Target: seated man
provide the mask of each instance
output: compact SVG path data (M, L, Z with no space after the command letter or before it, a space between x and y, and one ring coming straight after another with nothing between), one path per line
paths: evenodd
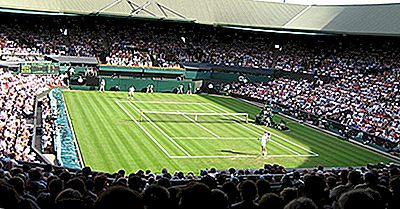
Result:
M284 130L282 131L287 130L289 129L286 127L286 123L282 118L277 127L278 130Z

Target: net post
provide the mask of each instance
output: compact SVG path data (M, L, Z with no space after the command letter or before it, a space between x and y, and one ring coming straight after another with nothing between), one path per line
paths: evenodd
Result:
M195 121L199 120L198 119L198 115L196 113L195 115Z
M140 121L144 120L143 119L143 116L144 112L142 110L140 113Z
M246 114L246 123L248 123L248 114Z

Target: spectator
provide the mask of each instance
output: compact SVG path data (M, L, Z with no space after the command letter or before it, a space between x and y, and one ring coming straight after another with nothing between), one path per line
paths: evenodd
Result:
M281 190L280 196L282 197L284 205L288 204L291 201L297 198L298 196L298 192L297 188L285 188L282 192Z
M209 207L208 199L209 201L211 197L211 191L205 184L199 183L194 183L192 184L191 184L181 192L180 199L180 208L185 209L201 209Z
M240 184L240 193L242 200L241 202L237 203L232 205L232 209L251 209L256 208L259 206L258 205L255 201L257 193L257 189L255 183L249 180L247 180Z
M256 202L259 202L260 201L262 196L267 193L270 193L271 192L270 183L267 181L263 179L258 179L256 183L258 196Z
M55 208L60 209L66 209L71 208L80 209L84 209L84 207L81 194L77 191L72 189L68 189L64 190L56 197L55 202Z
M55 201L58 195L62 192L64 188L63 181L58 178L55 178L50 181L49 180L47 191L45 192L40 193L37 199L38 205L39 205L41 209L50 209L55 208Z
M143 202L147 209L154 209L171 208L169 198L170 200L170 195L167 189L161 186L156 185L152 185L148 187L147 187L143 194Z
M212 203L209 207L209 208L218 209L228 209L231 207L229 207L230 205L228 201L228 196L222 191L218 189L212 189L211 192L211 197L210 202Z
M345 193L340 197L339 202L339 209L344 209L363 208L380 208L377 202L369 192L365 190L359 189L357 190L353 190Z
M317 209L317 207L311 199L303 197L293 200L287 204L284 208L285 209Z
M268 194L264 194L259 202L259 209L283 209L284 205L284 203L281 197L276 194L272 193L266 193Z
M400 206L400 176L393 176L391 180L390 181L390 188L392 192L391 196L389 198L388 205L388 209L392 209L399 208Z
M138 193L128 188L124 187L116 186L117 187L112 187L108 189L108 190L101 194L95 204L95 208L98 209L102 209L123 208L142 209L144 208L143 203Z

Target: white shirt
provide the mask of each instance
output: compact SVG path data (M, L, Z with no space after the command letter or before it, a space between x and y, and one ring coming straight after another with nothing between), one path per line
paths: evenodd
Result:
M269 138L270 138L270 134L269 133L265 133L261 138L261 145L262 147L266 147L266 144Z

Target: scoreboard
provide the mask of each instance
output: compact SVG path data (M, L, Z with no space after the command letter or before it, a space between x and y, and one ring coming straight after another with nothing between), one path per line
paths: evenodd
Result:
M23 62L25 63L20 63L20 69L19 69L21 74L58 74L60 71L60 67L59 63L45 62Z

